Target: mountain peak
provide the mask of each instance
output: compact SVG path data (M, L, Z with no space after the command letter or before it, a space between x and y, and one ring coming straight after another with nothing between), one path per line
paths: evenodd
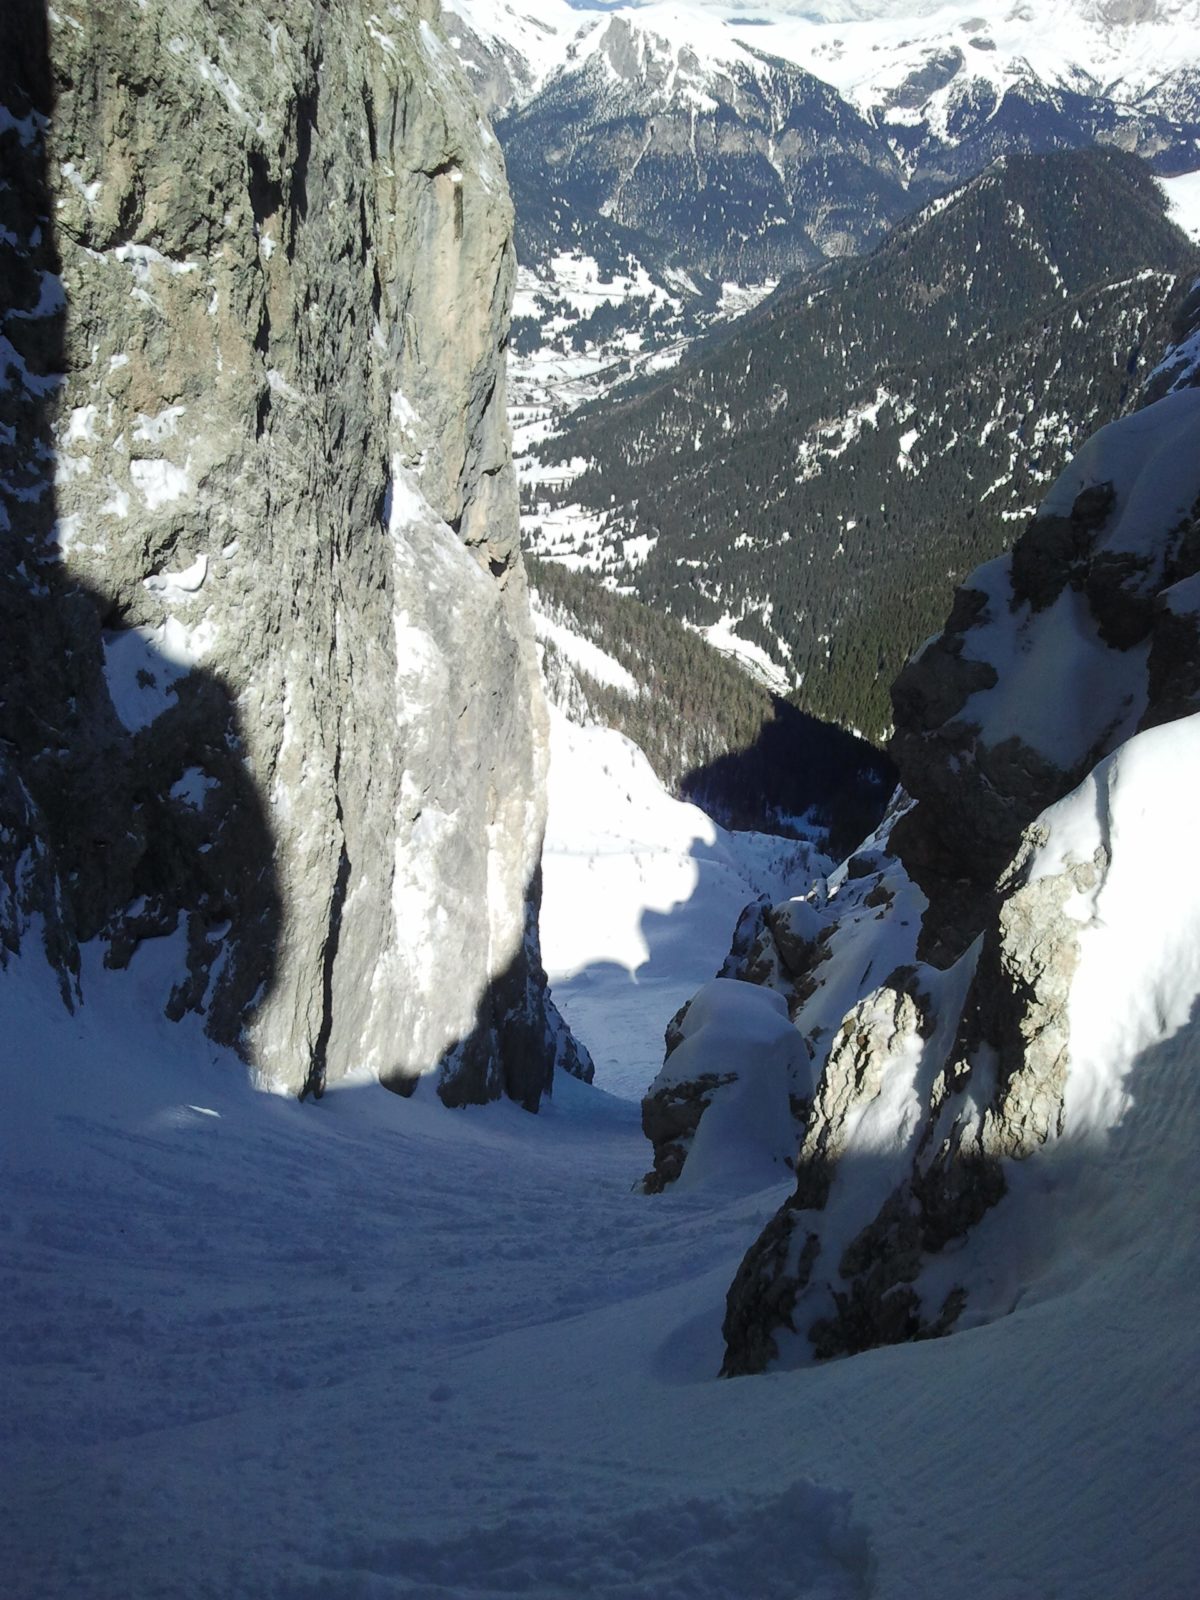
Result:
M731 74L740 69L762 70L761 60L722 22L671 3L619 11L593 32L582 37L570 52L585 64L591 58L601 63L606 74L645 104L714 112L723 96L718 85L728 86Z

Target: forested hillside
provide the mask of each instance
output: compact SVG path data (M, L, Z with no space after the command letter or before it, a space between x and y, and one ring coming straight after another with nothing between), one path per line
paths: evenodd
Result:
M974 565L1009 545L1073 449L1101 421L1128 407L1194 271L1196 250L1167 219L1160 191L1138 160L1117 154L1084 153L1007 159L900 228L868 259L831 265L780 292L743 323L634 399L579 414L570 428L540 451L547 462L588 461L569 494L601 521L590 562L655 606L699 625L727 616L793 674L805 709L880 739L889 724L887 688L905 658L945 613L954 584ZM535 539L534 548L551 556L565 549Z
M570 697L569 678L577 679L585 704L575 699L568 709L622 732L640 746L670 792L695 801L726 826L790 833L799 822L828 832L832 851L846 853L874 825L895 780L890 762L857 738L819 721L773 693L683 624L633 598L609 591L592 576L531 558L527 563L539 612L601 648L632 677L635 693L591 674L576 661L563 663L553 642L543 637L547 678L560 699Z

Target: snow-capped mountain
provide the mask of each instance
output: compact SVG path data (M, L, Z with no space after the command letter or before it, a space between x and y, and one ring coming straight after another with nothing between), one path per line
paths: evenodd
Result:
M656 8L647 14L616 14L590 34L529 102L510 113L500 124L526 263L541 262L565 237L591 244L593 231L616 246L636 244L643 263L660 271L669 264L715 281L758 282L857 249L909 205L899 167L884 138L834 90L791 63L763 55L725 27L699 21L676 8Z
M476 94L490 115L528 98L563 61L573 41L590 20L562 0L446 0L442 8L446 38L459 57Z
M909 4L766 0L751 10L725 0L653 0L643 5L567 4L562 0L446 0L450 37L476 78L482 69L470 64L483 51L518 61L507 97L492 101L501 108L530 98L554 72L596 50L614 17L649 39L680 42L694 55L693 80L738 57L739 46L790 61L817 76L863 110L881 114L934 106L951 81L989 83L998 95L1021 81L1165 111L1174 93L1186 104L1185 84L1196 74L1200 8L1194 0L1061 0L1037 6L1002 0L938 0ZM662 44L641 47L662 57Z
M1171 6L968 4L810 8L772 0L752 12L699 0L608 8L543 0L449 0L451 39L496 121L518 207L518 246L526 292L514 347L518 433L534 417L559 414L649 368L672 363L701 330L753 302L786 274L865 247L936 192L983 169L1000 154L1101 145L1138 153L1164 175L1200 168L1200 49L1196 0ZM610 292L581 298L578 282L589 274Z

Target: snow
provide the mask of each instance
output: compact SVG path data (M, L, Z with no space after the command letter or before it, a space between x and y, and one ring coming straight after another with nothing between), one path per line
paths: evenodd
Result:
M206 773L199 767L188 767L169 791L171 798L191 809L199 810L203 807L206 794L217 785L217 780Z
M991 663L999 674L998 686L973 693L963 709L964 719L978 723L983 740L993 747L1013 734L1065 771L1074 766L1103 737L1111 744L1132 732L1144 708L1146 692L1146 645L1115 651L1102 641L1085 598L1069 587L1042 613L1025 608L1015 622L1009 610L1011 591L1007 556L979 567L965 585L988 596L987 611L966 642L965 657ZM1067 515L1081 490L1110 482L1116 494L1115 508L1098 540L1097 550L1147 555L1162 544L1163 531L1180 523L1200 493L1200 389L1177 392L1100 430L1086 442L1046 495L1039 516Z
M204 585L208 575L208 556L202 553L186 568L179 571L153 575L142 580L146 589L167 604L179 604L192 599Z
M924 5L858 5L839 7L791 5L776 0L754 10L769 21L767 25L744 28L745 41L799 65L831 85L865 112L885 108L891 94L930 59L958 49L964 64L947 85L927 95L922 114L945 133L953 100L973 85L988 86L997 97L1033 76L1052 88L1107 94L1130 104L1177 69L1195 67L1197 10L1193 0L1175 8L1158 7L1156 21L1135 27L1114 27L1099 8L1062 1L1037 7L1011 4L1006 0L936 0ZM906 107L890 107L888 121L907 121ZM716 7L736 17L736 6Z
M712 647L725 655L733 658L754 678L776 694L786 695L794 686L792 677L759 645L737 634L736 627L740 619L727 613L716 623L702 627L688 624L703 636Z
M1167 198L1169 214L1174 222L1196 242L1200 242L1200 170L1171 178L1158 180Z
M997 687L976 691L965 703L961 718L978 725L982 741L993 748L1014 735L1060 769L1069 770L1117 723L1131 733L1145 707L1147 644L1120 653L1104 643L1085 597L1067 587L1045 611L1032 614L1027 606L1016 624L1008 612L1008 558L1002 557L971 574L966 586L989 594L989 609L967 639L963 658L990 663L999 675Z
M795 1136L788 1095L797 1076L812 1090L807 1051L799 1034L789 1021L786 1001L763 986L718 977L705 984L692 999L681 1027L683 1037L650 1087L734 1074L737 1081L722 1088L702 1117L678 1183L680 1193L717 1185L745 1190L763 1187L783 1175L795 1153Z
M140 413L136 415L132 431L132 438L135 443L159 444L174 435L177 429L179 420L186 412L184 405L173 405L162 410L152 416Z
M1104 534L1101 548L1137 552L1161 544L1162 529L1170 528L1189 511L1200 489L1200 388L1167 395L1157 402L1101 429L1087 440L1044 498L1041 515L1067 515L1079 492L1098 483L1112 482L1117 496L1117 518Z
M615 730L578 728L552 705L548 822L543 856L542 953L557 1005L594 1057L598 1085L614 1094L639 1100L663 1063L663 1030L668 1019L723 963L737 919L745 905L763 895L777 901L808 887L830 864L809 845L764 835L726 832L696 807L673 799L663 790L642 752Z
M778 279L770 279L760 284L744 285L727 281L722 283L717 315L723 318L734 318L745 314L752 310L773 292L778 285Z
M1156 6L1153 19L1131 26L1113 25L1103 5L1062 0L1036 7L999 0L934 0L913 4L771 0L749 7L732 0L683 0L610 9L596 3L570 8L560 0L512 4L505 0L449 0L449 5L482 39L500 43L521 60L529 77L517 91L524 99L559 69L576 70L595 54L615 79L605 47L613 20L635 31L641 73L650 78L649 62L675 99L706 105L705 83L735 62L752 71L762 70L752 50L792 62L832 86L860 109L897 125L923 119L947 136L954 104L964 93L987 91L998 97L1034 77L1053 89L1106 95L1129 106L1159 88L1172 73L1197 66L1196 35L1200 14L1194 0ZM890 104L893 94L929 60L961 51L963 65L947 84L927 94L921 107Z
M551 509L544 503L522 517L522 537L524 546L539 558L557 560L573 570L588 570L601 566L612 553L598 537L604 519L602 513L586 509L577 501Z
M174 685L210 652L216 633L207 617L191 628L171 617L156 627L146 625L103 633L104 667L107 686L116 714L126 730L134 734L149 725L174 703Z
M536 638L551 642L575 668L584 672L597 682L616 689L631 697L636 697L640 691L638 682L613 656L566 626L553 620L536 601L535 594L532 612Z
M193 1017L173 1026L159 1010L183 950L179 939L144 943L127 973L104 972L96 949L84 951L82 1008L69 1016L35 945L0 973L8 1060L0 1213L6 1252L0 1313L6 1476L0 1562L19 1596L287 1597L593 1595L603 1600L892 1600L969 1590L976 1600L1110 1600L1190 1594L1198 1558L1192 1505L1200 1458L1193 1347L1200 1302L1189 1191L1196 1157L1197 1047L1194 1023L1141 1058L1127 1118L1083 1176L1064 1167L1023 1217L1043 1274L1014 1288L1011 1315L967 1333L795 1372L718 1381L724 1294L742 1255L791 1183L735 1193L717 1183L647 1199L631 1190L649 1157L633 1105L566 1079L537 1118L508 1105L450 1113L423 1086L407 1102L372 1085L337 1088L316 1105L251 1092L241 1063L203 1038ZM1017 1172L1013 1204L1025 1203L1028 1170Z
M154 247L139 243L131 243L114 247L111 253L114 260L131 267L136 281L144 287L151 281L150 267L157 267L173 275L185 275L199 270L199 262L180 261L166 256Z
M129 470L131 479L142 497L147 509L154 510L184 497L190 492L191 486L187 469L163 459L135 459L130 462Z
M515 5L506 0L446 0L444 26L452 36L452 18L457 15L483 41L499 41L514 47L531 77L530 89L544 81L565 56L567 45L589 21L563 0L519 0Z
M1049 837L1031 862L1030 881L1061 873L1068 865L1102 862L1091 888L1081 888L1065 908L1081 925L1078 966L1072 981L1069 1017L1070 1057L1064 1119L1068 1138L1102 1134L1117 1126L1130 1105L1126 1079L1137 1057L1186 1026L1200 990L1200 863L1190 845L1200 773L1200 716L1194 716L1142 732L1101 763L1077 790L1042 815Z

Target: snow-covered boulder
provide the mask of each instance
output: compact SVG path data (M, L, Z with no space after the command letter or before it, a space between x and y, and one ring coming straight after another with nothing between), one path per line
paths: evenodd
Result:
M685 1169L689 1187L736 1175L772 1179L771 1168L791 1161L795 1146L791 1107L798 1098L806 1106L813 1089L808 1049L789 1021L786 1001L766 987L721 977L706 984L669 1025L667 1059L642 1100L642 1128L654 1147L654 1166L643 1182L647 1193L658 1193Z

